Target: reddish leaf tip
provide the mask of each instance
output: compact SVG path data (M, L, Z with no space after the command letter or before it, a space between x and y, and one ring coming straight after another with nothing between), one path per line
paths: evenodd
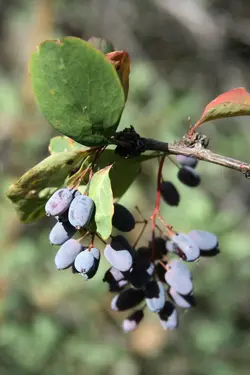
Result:
M244 87L238 87L240 88L235 88L227 92L223 93L210 102L206 107L201 117L192 128L188 131L188 136L192 136L196 129L198 127L202 124L209 121L221 118L249 115L250 115L250 94L246 91Z

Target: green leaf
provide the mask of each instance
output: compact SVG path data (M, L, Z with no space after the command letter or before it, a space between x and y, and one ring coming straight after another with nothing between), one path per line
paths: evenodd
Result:
M31 222L45 215L44 207L46 202L56 189L63 185L66 178L74 169L79 167L83 160L86 156L84 152L75 151L51 155L28 171L14 184L10 186L7 192L7 196L13 203L22 221L26 223Z
M80 143L89 146L100 146L108 143L106 137L111 136L115 132L125 104L125 98L123 88L115 69L102 53L80 38L71 37L67 37L60 40L52 40L46 41L39 46L37 50L32 56L30 63L30 69L32 84L36 98L41 110L45 117L58 131Z
M109 173L112 166L111 164L95 173L92 178L90 183L89 192L89 196L94 200L96 208L95 215L95 220L97 228L97 231L105 241L110 235L112 230L112 217L114 212L113 203L113 197Z
M52 195L58 188L56 187L47 187L45 188L40 191L39 190L38 197L42 199L44 198L46 199Z
M141 163L137 162L132 163L128 163L128 161L124 159L122 159L115 163L115 164L111 171L110 176L113 192L115 200L116 199L118 199L123 196L140 173L141 169Z
M77 190L82 194L85 194L87 189L87 185L80 185Z
M64 136L56 136L51 139L48 147L50 154L54 154L68 151L83 150L90 150L89 148L76 142L72 139L68 137Z
M115 154L113 150L105 150L101 155L98 160L98 164L99 168L103 168L107 165L113 164L113 167L110 172L110 177L114 199L118 199L125 193L136 178L139 174L141 169L141 162L142 162L159 157L159 153L154 153L142 155L131 159L125 159L116 154Z

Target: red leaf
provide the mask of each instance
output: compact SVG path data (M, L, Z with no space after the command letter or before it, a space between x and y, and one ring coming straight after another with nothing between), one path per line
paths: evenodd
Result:
M205 109L201 117L191 129L190 128L189 134L192 135L197 127L206 122L217 119L229 117L250 115L250 94L243 88L236 88L220 95L208 104Z

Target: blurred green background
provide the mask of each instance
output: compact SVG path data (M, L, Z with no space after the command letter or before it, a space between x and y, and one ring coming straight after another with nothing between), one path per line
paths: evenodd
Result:
M248 207L250 203L250 182L237 172L200 162L198 168L203 182L197 190L178 185L175 167L167 162L163 176L177 184L181 193L181 203L178 209L162 205L162 213L168 223L180 231L195 229L211 230L219 236L221 253L217 258L204 260L192 265L195 289L198 302L197 308L181 315L180 327L174 332L163 332L154 314L148 314L138 330L128 335L123 334L120 325L125 315L111 312L109 306L111 298L102 282L102 277L108 266L103 259L97 277L88 282L69 272L57 272L54 265L55 251L47 240L52 221L48 219L29 225L22 225L5 195L7 187L29 168L48 155L47 147L50 137L56 134L37 109L31 89L28 72L28 59L36 45L45 39L69 35L79 36L87 39L93 35L110 39L118 50L127 50L131 58L130 93L120 128L133 124L141 135L168 141L180 138L188 129L188 115L193 123L198 119L207 103L222 92L240 86L250 89L249 61L250 57L250 9L248 0L91 0L0 0L0 171L1 175L0 236L1 266L0 273L0 375L59 375L73 374L96 375L100 374L123 375L212 375L249 374L250 364L250 272L249 239L250 217ZM249 118L222 120L204 125L203 132L211 137L210 148L216 152L250 162L249 141ZM135 212L134 205L138 204L144 216L149 216L153 210L157 161L145 163L140 176L121 201ZM147 230L140 243L145 245L151 234ZM131 241L135 239L140 227L128 236Z

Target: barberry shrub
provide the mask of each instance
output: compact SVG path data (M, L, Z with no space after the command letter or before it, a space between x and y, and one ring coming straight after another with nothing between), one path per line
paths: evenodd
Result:
M197 229L182 234L160 215L160 203L178 207L181 197L176 186L163 175L162 168L166 161L176 164L179 184L184 184L189 188L198 188L202 178L195 169L199 159L211 162L237 170L249 176L249 165L211 152L207 149L208 139L195 130L205 122L219 118L250 114L250 95L242 88L234 89L221 95L207 105L201 117L182 139L172 144L141 137L131 125L122 131L117 131L129 90L130 58L126 51L114 51L110 43L94 37L87 42L76 37L67 37L60 40L51 40L43 42L32 55L30 63L31 82L39 108L49 123L62 134L51 139L49 145L49 156L24 174L17 182L9 187L7 194L14 205L22 222L29 223L46 215L54 218L55 222L48 239L52 245L59 246L55 255L55 265L58 270L70 269L73 274L78 274L88 281L97 274L102 254L111 265L103 277L110 293L116 293L111 302L111 309L118 311L131 310L121 325L125 333L134 330L143 319L147 310L156 315L164 329L171 330L179 325L179 310L193 308L196 304L192 275L187 263L196 261L202 257L210 257L219 254L219 242L216 234ZM118 202L139 174L142 162L150 159L156 159L157 174L155 205L151 218L137 219L129 210ZM122 234L134 230L138 222L151 226L151 238L143 246L131 245ZM97 238L103 242L103 248L96 248L95 242ZM113 228L122 233L115 236L111 233ZM156 237L156 228L160 230L160 236ZM171 154L177 155L175 159L171 158ZM138 215L143 216L137 208Z

